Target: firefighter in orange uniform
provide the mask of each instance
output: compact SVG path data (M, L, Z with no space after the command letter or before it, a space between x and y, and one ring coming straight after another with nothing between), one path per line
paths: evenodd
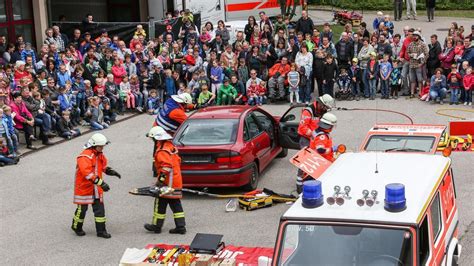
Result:
M323 96L319 97L311 104L307 107L303 109L300 120L298 128L298 134L300 137L299 141L300 149L309 146L311 137L312 138L315 131L318 126L318 122L321 116L330 111L334 103L334 99L328 94L324 94ZM297 193L301 193L304 172L298 168L296 183Z
M74 195L74 202L77 206L72 223L72 230L79 236L83 236L86 234L82 229L84 220L89 204L91 204L94 212L97 237L109 238L112 236L107 232L105 224L106 220L103 199L103 192L109 191L110 187L103 180L103 173L110 176L116 176L121 179L120 174L111 168L107 166L107 160L103 152L103 147L110 143L105 136L99 133L95 133L88 141L84 147L84 150L77 158Z
M154 126L146 136L155 140L156 150L154 157L154 164L158 174L156 185L159 187L160 195L155 200L154 207L153 222L150 224L145 224L144 226L146 230L156 233L161 233L161 229L163 225L166 214L167 205L169 205L172 211L175 222L176 228L169 230L170 234L186 234L184 211L180 200L182 197L182 179L180 166L181 162L181 158L179 157L177 148L172 143L172 136L165 131L162 127Z
M337 149L337 148L333 146L333 142L331 137L329 135L333 128L337 123L337 118L334 114L330 113L325 113L321 118L318 123L318 127L315 131L314 137L312 139L310 143L310 148L315 150L322 156L328 160L332 162L335 160L334 153Z

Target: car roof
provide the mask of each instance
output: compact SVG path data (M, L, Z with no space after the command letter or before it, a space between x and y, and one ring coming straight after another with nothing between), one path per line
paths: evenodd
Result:
M427 154L368 152L342 154L319 178L322 184L322 190L325 200L322 206L312 209L302 207L302 197L281 217L285 219L310 220L351 221L390 224L419 224L445 173L449 168L451 160L449 158L437 155ZM406 210L397 213L384 210L385 185L390 183L401 183L405 185ZM335 185L340 186L342 192L345 186L351 186L350 200L346 199L342 206L326 204L326 197L333 197ZM357 199L362 198L363 189L378 191L378 195L376 200L380 202L370 207L365 205L361 207L356 204ZM378 173L374 173L377 168Z
M243 105L231 105L229 106L217 106L207 107L199 110L192 115L189 119L207 119L212 118L221 119L225 118L230 119L236 119L240 117L244 113L257 108L253 106Z

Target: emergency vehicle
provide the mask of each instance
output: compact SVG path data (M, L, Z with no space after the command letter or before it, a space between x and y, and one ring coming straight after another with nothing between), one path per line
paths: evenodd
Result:
M218 20L229 21L235 21L242 20L246 21L251 14L256 17L257 21L259 20L258 13L264 11L268 16L272 17L282 13L280 7L279 0L199 0L159 0L157 1L148 1L149 3L150 16L157 18L161 18L165 17L165 13L169 11L188 9L192 12L201 14L201 24L203 25L210 20L214 24L216 24ZM287 5L291 5L296 4L295 14L301 14L302 9L299 0L287 0Z
M461 246L458 241L458 226L459 222L455 188L450 158L439 155L416 153L359 152L341 154L335 162L331 164L317 180L305 182L302 195L281 218L273 256L267 265L440 265L457 265L461 252ZM307 160L317 160L308 156Z

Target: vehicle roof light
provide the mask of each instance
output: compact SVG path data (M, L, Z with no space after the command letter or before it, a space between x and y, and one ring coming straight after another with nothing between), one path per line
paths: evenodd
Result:
M316 208L320 206L324 203L324 197L322 193L322 185L321 181L317 180L310 180L312 181L308 181L304 182L303 187L302 206L305 208Z
M406 209L405 187L403 184L399 183L390 183L385 186L385 204L384 206L385 210L392 212L400 212Z

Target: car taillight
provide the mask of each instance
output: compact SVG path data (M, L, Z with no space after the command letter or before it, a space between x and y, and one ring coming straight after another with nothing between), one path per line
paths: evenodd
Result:
M221 163L228 164L241 162L242 158L242 157L239 153L235 152L232 152L226 156L216 158L216 163Z

